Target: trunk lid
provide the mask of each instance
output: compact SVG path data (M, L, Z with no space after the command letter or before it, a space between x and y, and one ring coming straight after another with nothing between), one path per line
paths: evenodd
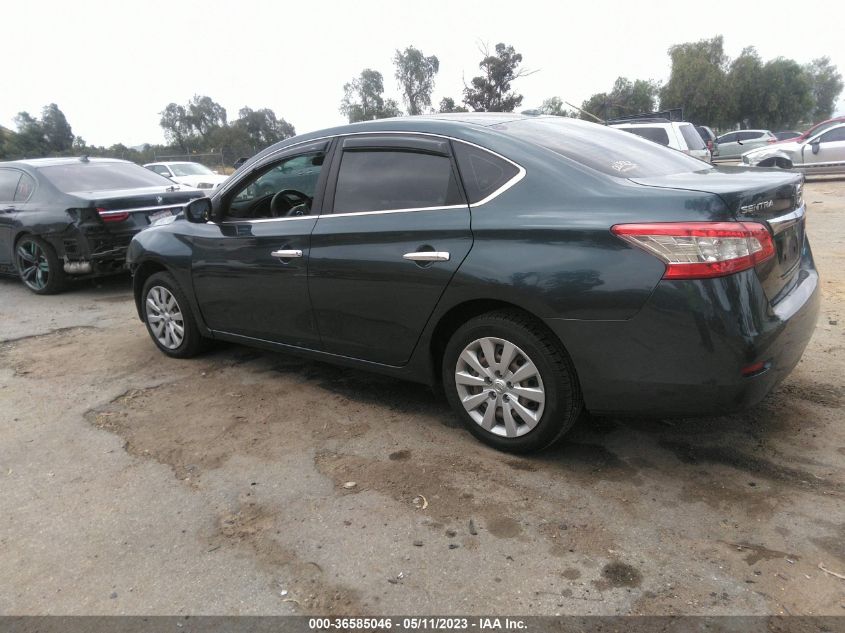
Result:
M797 281L799 266L805 238L805 223L802 191L803 175L778 170L754 169L739 167L725 167L717 169L655 177L631 178L632 182L646 186L712 193L720 197L733 214L736 220L762 223L770 229L774 241L776 256L758 265L756 272L771 303L776 304L791 288Z

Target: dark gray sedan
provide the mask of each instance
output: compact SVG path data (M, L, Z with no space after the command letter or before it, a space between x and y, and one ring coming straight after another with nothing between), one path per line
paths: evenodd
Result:
M803 176L780 171L714 167L626 132L572 119L497 114L412 117L345 126L288 139L251 158L213 197L191 202L174 221L144 230L133 239L128 253L139 314L159 350L172 357L194 356L211 338L289 352L439 386L467 427L479 439L505 451L541 449L565 434L583 409L599 414L696 415L728 412L755 404L794 368L812 334L819 307L819 282L804 227ZM270 172L272 192L255 184Z

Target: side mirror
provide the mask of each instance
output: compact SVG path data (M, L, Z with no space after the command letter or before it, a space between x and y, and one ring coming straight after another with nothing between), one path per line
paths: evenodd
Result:
M820 150L820 137L818 137L811 141L812 153L814 154L818 154Z
M208 222L212 214L212 206L210 198L204 197L190 201L184 208L185 217L189 222L196 223L204 223Z

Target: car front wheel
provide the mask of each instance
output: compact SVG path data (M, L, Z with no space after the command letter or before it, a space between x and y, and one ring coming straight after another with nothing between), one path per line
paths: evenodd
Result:
M194 356L204 350L205 341L201 335L186 297L171 274L164 272L153 274L145 283L142 296L143 302L142 312L147 329L156 346L164 353L174 358L186 358Z
M447 398L470 432L484 442L498 449L513 452L528 452L538 450L553 444L574 424L582 408L582 399L574 369L565 351L553 335L531 318L518 312L496 311L476 317L459 328L450 339L445 351L442 370L443 382Z

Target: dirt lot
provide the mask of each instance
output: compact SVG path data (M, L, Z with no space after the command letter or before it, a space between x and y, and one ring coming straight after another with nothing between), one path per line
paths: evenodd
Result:
M757 408L745 414L695 420L582 419L565 445L531 458L510 457L485 448L459 427L443 402L422 387L285 356L228 345L194 361L171 361L156 351L134 313L128 278L85 284L59 297L34 297L13 280L0 281L0 491L0 614L490 613L535 614L845 614L845 581L819 568L845 575L845 274L845 180L818 180L806 186L809 232L823 280L824 305L815 336L795 373Z

